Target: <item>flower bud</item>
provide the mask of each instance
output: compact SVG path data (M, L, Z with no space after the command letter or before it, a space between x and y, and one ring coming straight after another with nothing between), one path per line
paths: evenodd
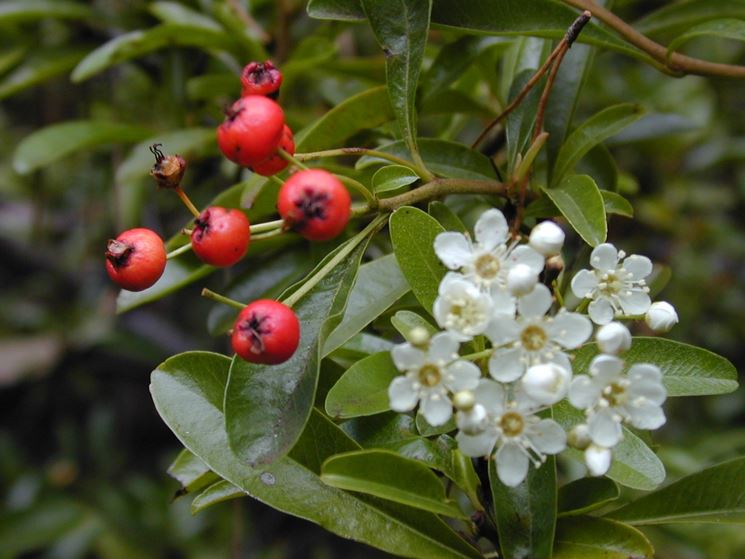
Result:
M593 476L600 476L605 474L610 468L612 454L611 449L592 444L585 450L585 462L590 474Z
M420 326L416 326L410 330L407 337L409 342L414 346L420 348L426 348L430 341L430 335L426 328Z
M545 257L549 257L559 254L564 243L565 235L562 229L552 221L543 221L535 226L530 233L529 242L530 246Z
M571 377L571 372L565 368L555 363L547 363L532 366L528 368L521 381L526 394L533 400L538 403L545 405L552 405L558 402L566 395Z
M597 345L602 353L617 355L627 350L631 347L632 339L629 330L622 324L618 322L612 322L603 326L597 331L596 336Z
M512 295L517 296L526 295L532 291L537 283L538 277L529 266L522 264L516 264L509 270L507 280L507 286Z
M466 411L458 411L456 414L456 425L461 431L467 435L477 435L483 432L486 426L487 420L487 414L485 408L480 404L474 404L470 410Z
M454 394L452 399L453 405L457 410L462 411L470 411L474 407L475 403L475 398L474 393L468 390L464 390Z
M589 433L589 427L585 424L578 424L570 430L567 436L567 443L569 447L579 450L584 450L588 448L592 442Z
M654 331L658 333L664 333L669 331L679 321L678 316L673 306L667 302L661 301L652 304L646 314L645 319L646 324Z

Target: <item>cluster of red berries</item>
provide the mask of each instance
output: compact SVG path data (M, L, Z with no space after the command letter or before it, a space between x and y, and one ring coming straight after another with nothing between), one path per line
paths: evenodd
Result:
M225 121L217 128L217 142L224 155L230 160L263 176L271 176L287 168L295 152L293 132L285 123L284 113L276 100L282 80L281 72L269 61L263 63L251 62L241 73L242 97L227 109ZM320 241L332 239L345 229L351 213L351 198L343 184L333 174L321 169L303 169L290 176L278 192L277 208L286 230L293 230L309 240ZM200 213L187 200L180 185L187 164L178 154L165 157L155 144L151 149L157 160L151 172L160 187L176 190L197 216L191 234L191 249L203 262L215 266L231 266L240 260L247 251L251 234L249 221L241 210L211 206ZM245 360L257 363L278 364L290 358L298 346L300 329L298 320L292 309L277 301L257 300L242 309L233 327L231 340L234 351ZM138 228L123 232L114 240L109 241L106 253L106 269L112 280L125 290L138 291L151 287L164 273L167 257L163 240L150 229Z

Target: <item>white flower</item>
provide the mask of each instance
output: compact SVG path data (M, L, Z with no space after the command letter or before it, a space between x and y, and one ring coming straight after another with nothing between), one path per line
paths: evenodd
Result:
M523 388L528 397L540 404L549 406L558 402L566 395L572 376L572 372L564 367L555 363L546 363L532 366L528 368L521 380Z
M610 322L599 329L596 333L596 341L601 353L617 355L627 350L631 347L632 339L630 332L623 324L616 322Z
M558 423L550 419L541 419L534 414L539 408L537 404L518 392L512 400L508 399L506 392L500 384L490 380L482 379L474 391L477 403L483 406L487 413L487 421L484 430L476 435L471 435L462 430L455 436L460 449L465 455L474 457L489 456L497 446L496 461L498 477L505 485L513 487L525 480L531 460L536 468L545 461L546 455L560 453L566 446L566 434Z
M484 332L490 320L493 302L489 294L481 292L474 284L467 280L462 275L450 272L442 280L438 289L439 294L433 305L433 315L440 326L448 331L459 341L467 341Z
M401 412L410 411L421 401L421 412L430 425L437 426L446 423L452 415L452 406L447 392L457 392L475 388L481 375L479 368L473 363L458 359L459 342L447 332L441 332L432 337L429 348L425 351L407 343L394 346L391 353L395 366L406 374L393 380L388 389L391 409Z
M513 296L522 296L531 292L534 288L538 281L538 274L530 267L524 264L515 264L508 272L506 284L507 289Z
M612 355L601 354L595 357L590 365L590 375L577 375L569 387L569 401L574 407L586 410L590 438L597 445L608 448L615 446L622 438L621 422L626 422L640 429L656 429L665 423L665 417L661 406L666 398L666 391L662 383L662 375L659 368L651 364L641 363L632 365L627 374L623 373L624 361Z
M597 246L592 252L590 259L593 270L580 270L573 278L571 284L572 291L577 297L593 299L588 308L589 317L597 324L607 324L617 315L642 315L649 309L651 303L645 279L652 272L652 263L647 257L636 255L626 257L623 251L618 252L612 244L605 243Z
M565 235L562 229L552 221L543 221L535 226L530 233L529 242L530 246L545 257L551 257L559 254L562 248L565 239Z
M460 270L463 275L484 290L507 289L507 278L510 268L517 264L523 264L529 267L536 276L542 271L544 264L543 256L527 245L518 246L515 242L508 244L509 236L509 227L501 211L492 208L481 215L474 228L476 243L472 242L467 236L456 232L442 232L434 240L434 251L446 267L452 270Z
M661 301L652 304L646 314L645 319L646 324L654 331L658 333L664 333L670 331L674 325L678 323L678 316L673 306L667 302Z
M496 349L489 360L489 371L492 377L501 382L510 382L519 379L529 366L553 362L571 371L569 359L561 348L571 349L576 348L588 339L592 332L592 323L583 315L562 310L554 317L544 316L551 306L552 300L550 289L539 283L531 293L518 300L518 316L504 315L495 315L485 332Z
M589 427L584 423L575 425L568 433L567 440L568 446L580 450L586 450L592 442L589 433Z
M590 444L584 452L585 463L589 471L592 476L600 476L605 474L610 468L612 453L611 449L593 444Z

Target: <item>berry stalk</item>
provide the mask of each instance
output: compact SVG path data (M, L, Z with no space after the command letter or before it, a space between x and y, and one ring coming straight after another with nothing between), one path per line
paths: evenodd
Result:
M219 294L207 288L203 288L201 292L201 296L216 302L222 303L235 308L241 310L246 306L240 302L225 296Z
M189 242L177 248L170 252L166 254L166 259L169 260L187 252L192 249L192 244Z

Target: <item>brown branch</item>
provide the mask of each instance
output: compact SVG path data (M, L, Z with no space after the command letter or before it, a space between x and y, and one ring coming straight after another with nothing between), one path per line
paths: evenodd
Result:
M386 211L392 211L402 206L415 204L419 202L444 196L450 194L481 194L494 195L506 197L507 195L505 184L495 181L472 179L445 179L439 178L431 181L415 189L393 197L380 199L378 205L379 210Z

